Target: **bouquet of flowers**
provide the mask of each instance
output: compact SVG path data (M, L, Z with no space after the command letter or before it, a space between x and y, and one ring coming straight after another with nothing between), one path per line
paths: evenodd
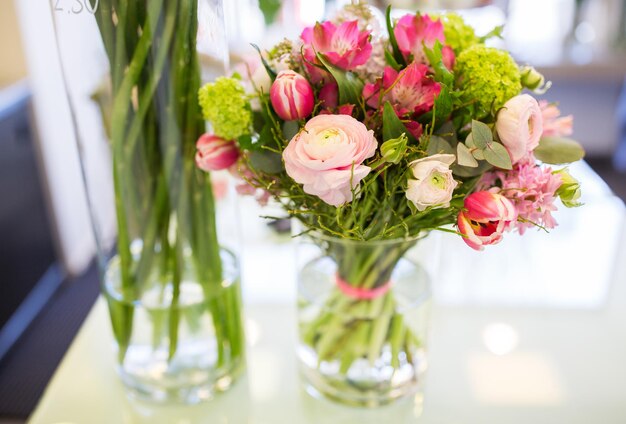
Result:
M490 38L500 37L501 27L481 37L456 14L408 14L393 20L389 8L383 23L365 5L350 5L333 19L303 29L299 40L285 40L262 54L258 66L249 65L243 76L222 77L200 89L199 98L206 119L213 125L213 134L202 136L197 145L197 165L206 170L232 168L243 181L241 189L262 199L273 198L309 232L342 239L367 242L403 239L394 249L352 249L328 244L327 248L337 264L337 295L328 298L329 310L344 310L341 323L321 313L303 332L305 341L318 352L320 362L338 359L344 371L360 356L374 361L386 346L391 346L393 365L400 348L420 344L401 320L388 290L376 290L387 286L396 263L415 242L433 229L457 233L471 247L478 250L500 241L505 233L516 230L522 235L529 227L552 228L557 224L551 215L558 197L566 207L579 205L580 187L565 168L555 170L547 164L564 164L580 160L585 153L575 141L565 137L572 133L572 117L561 117L556 105L538 101L523 89L543 93L549 86L533 67L520 67L507 51L485 45ZM373 327L357 321L364 301L377 313ZM346 325L346 317L355 317L351 326Z

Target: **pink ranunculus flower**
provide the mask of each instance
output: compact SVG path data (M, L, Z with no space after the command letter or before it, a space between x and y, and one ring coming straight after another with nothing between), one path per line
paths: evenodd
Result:
M239 157L239 150L234 140L226 140L212 134L204 133L198 140L196 144L197 151L195 158L196 163L199 168L207 172L223 170L228 168L236 162Z
M308 121L302 131L293 137L283 152L283 157L287 174L297 182L303 184L304 192L317 196L330 205L337 206L341 205L352 200L352 190L358 188L360 181L371 171L370 167L363 165L364 161L374 155L377 147L377 143L372 130L368 130L363 123L347 115L329 115L325 114L316 116Z
M437 40L445 44L444 28L442 23L439 19L433 20L427 15L418 14L409 14L405 15L399 19L394 29L394 34L399 48L404 57L408 60L410 55L413 55L413 60L419 63L428 63L424 51L424 47L431 49ZM444 46L442 50L444 64L448 69L452 69L455 59L453 50L448 46Z
M366 63L372 53L372 47L369 40L371 32L359 30L357 21L349 21L336 25L329 20L314 26L305 28L301 34L301 38L304 44L303 51L306 66L309 71L314 82L320 81L324 76L317 67L311 65L310 63L319 63L315 53L323 53L333 65L345 70L353 70L357 67Z
M425 65L413 62L399 73L390 67L386 67L382 79L375 84L366 84L363 90L363 95L368 105L376 109L380 108L386 101L390 102L399 117L405 117L415 114L422 114L431 110L437 97L441 90L441 85L428 77L429 68ZM381 97L381 89L384 94Z
M543 120L541 110L537 101L531 96L527 94L523 94L514 97L506 102L502 109L498 114L496 124L496 129L501 141L507 149L513 164L525 157L537 147L543 132Z
M517 219L517 212L513 204L505 197L499 194L486 191L481 191L470 194L464 201L464 210L459 213L457 222L459 231L464 236L463 239L467 245L476 250L483 250L484 246L498 243L502 238L504 232L510 229Z
M303 119L309 116L314 109L315 101L313 89L306 78L292 70L284 70L279 72L270 89L270 101L275 111L281 119L288 121L291 120Z
M561 116L560 110L558 108L554 103L549 103L545 100L540 100L539 105L541 110L543 121L543 136L548 137L559 137L568 136L573 133L573 115Z

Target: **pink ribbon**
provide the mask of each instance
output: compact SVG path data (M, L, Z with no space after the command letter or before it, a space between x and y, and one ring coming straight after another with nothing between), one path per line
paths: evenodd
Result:
M336 283L339 289L345 294L350 297L360 300L369 300L374 299L383 295L390 289L391 285L391 280L382 285L372 289L357 287L351 285L345 281L338 275L336 275Z

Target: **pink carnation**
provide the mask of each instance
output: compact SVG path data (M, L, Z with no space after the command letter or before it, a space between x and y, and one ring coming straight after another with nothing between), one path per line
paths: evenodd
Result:
M319 63L315 53L323 53L331 64L345 70L353 70L357 67L366 63L372 53L372 47L369 40L371 32L359 30L357 21L344 22L338 26L329 20L314 26L305 28L301 34L301 38L304 44L303 49L305 64L313 82L318 82L325 78L325 73L309 63Z
M561 117L560 111L556 105L552 103L549 103L545 100L540 100L539 103L543 120L543 132L542 136L547 137L557 137L568 136L573 133L573 116L571 115Z
M515 207L521 220L517 222L518 232L522 234L529 228L538 225L550 229L558 225L550 213L558 209L553 203L557 197L555 193L562 184L561 178L553 173L551 168L538 166L533 155L529 154L528 156L516 163L510 171L497 170L485 174L479 185L479 189L499 193L511 200Z
M367 129L364 124L348 115L331 115L323 114L310 119L302 130L293 137L283 152L283 157L287 174L297 182L303 184L303 188L306 193L317 196L330 205L337 206L341 205L352 200L352 191L358 188L360 181L370 173L370 167L361 164L367 159L374 155L378 145L372 130Z

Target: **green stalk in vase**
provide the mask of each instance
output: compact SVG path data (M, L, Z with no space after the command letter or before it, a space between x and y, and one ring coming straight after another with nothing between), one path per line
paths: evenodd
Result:
M319 362L337 360L341 361L341 371L346 373L354 361L362 357L367 358L371 366L380 357L384 346L389 345L392 349L392 361L397 364L401 348L410 343L411 331L404 323L391 291L391 273L408 249L414 246L417 241L408 241L397 244L385 243L368 245L364 243L348 241L322 239L322 243L328 245L327 250L329 256L334 259L338 266L337 279L362 293L367 293L380 288L386 290L371 298L362 298L338 286L315 319L306 325L303 330L305 342L316 350Z
M194 167L195 142L205 129L196 95L200 87L200 70L196 53L197 13L197 0L151 1L124 2L111 0L101 0L96 10L96 17L110 65L113 95L113 107L111 117L111 140L118 234L117 247L122 292L125 299L134 299L155 279L171 285L171 298L168 316L169 359L176 357L180 322L180 293L185 271L186 249L190 251L194 275L203 288L218 339L220 365L226 361L224 344L232 357L242 353L242 335L239 327L224 319L225 310L239 319L238 294L228 294L227 299L215 298L222 285L221 256L216 232L215 209L210 176ZM134 308L131 303L110 301L111 317L122 362L133 331ZM131 244L137 240L141 241L140 250L131 252Z

